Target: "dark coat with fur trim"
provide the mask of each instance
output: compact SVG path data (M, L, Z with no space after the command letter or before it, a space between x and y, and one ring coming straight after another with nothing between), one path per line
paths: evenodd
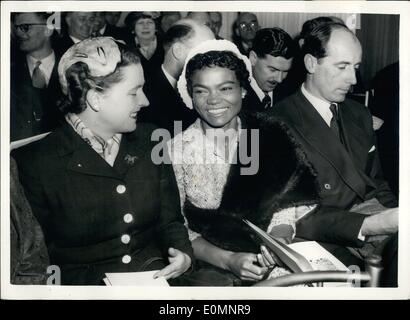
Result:
M252 151L250 145L258 142L251 139L251 129L259 130L259 151L258 155L259 169L255 175L241 175L241 169L248 167L239 162L232 164L224 190L220 206L217 210L203 209L196 207L188 201L185 203L184 210L190 228L199 233L207 240L217 246L227 250L253 252L259 252L259 243L248 226L241 220L245 218L257 225L264 230L268 228L273 213L289 207L318 203L318 186L314 170L306 158L301 149L284 124L262 113L256 113L252 114L243 112L240 116L242 123L243 132L241 136L237 154L241 152L242 147Z

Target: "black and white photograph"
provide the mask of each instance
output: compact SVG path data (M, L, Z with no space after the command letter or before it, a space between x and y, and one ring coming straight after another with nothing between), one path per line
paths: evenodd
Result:
M7 299L100 299L171 300L214 299L410 299L409 147L408 143L410 54L407 31L410 27L410 4L404 1L115 1L9 1L1 3L1 298ZM246 314L244 306L231 311Z

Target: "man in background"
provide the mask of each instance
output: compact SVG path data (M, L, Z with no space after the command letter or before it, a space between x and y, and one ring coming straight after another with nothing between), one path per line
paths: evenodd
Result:
M144 86L144 91L150 103L148 107L141 110L139 116L140 121L153 123L160 127L168 130L172 137L174 134L174 121L181 121L183 131L196 120L197 116L195 111L187 108L183 102L177 90L177 80L181 74L189 51L196 46L204 41L214 39L214 35L208 27L190 19L182 19L174 24L167 32L164 36L164 43L165 53L164 62L161 66L146 82Z
M234 27L234 42L242 54L248 56L249 53L252 47L254 38L255 38L256 34L260 27L257 18L255 14L250 12L240 12L237 19L235 22Z
M249 56L252 66L253 77L256 81L256 85L252 85L252 90L248 91L243 102L243 108L246 110L261 112L270 109L274 104L281 100L281 96L277 94L275 89L286 77L292 65L293 58L296 53L296 45L290 36L283 30L279 28L266 28L258 31L254 39L252 47L250 51Z
M17 56L12 58L11 69L11 86L10 127L11 141L23 139L49 131L55 128L58 124L61 116L58 110L57 104L62 95L59 83L57 69L58 63L60 56L53 48L51 39L55 30L52 27L47 25L47 20L52 14L42 12L15 13L12 18L18 47Z
M58 48L62 55L66 50L72 46L72 45L90 37L92 33L94 27L95 21L95 12L67 12L65 15L65 22L67 27L62 36L58 42Z

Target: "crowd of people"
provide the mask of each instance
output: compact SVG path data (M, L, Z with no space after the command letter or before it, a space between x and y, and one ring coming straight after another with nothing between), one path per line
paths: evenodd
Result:
M382 279L383 286L397 286L397 247L398 225L398 179L389 181L384 178L372 115L368 108L348 98L351 88L357 85L362 48L358 38L339 18L323 16L305 22L299 35L294 39L284 30L274 26L262 28L253 12L239 12L233 27L233 42L221 38L222 15L217 12L188 12L184 19L179 12L131 12L125 17L125 28L117 27L120 12L65 12L61 33L48 27L49 13L26 12L12 14L11 109L11 142L50 132L46 137L13 150L11 160L11 186L12 283L45 283L47 265L57 265L61 270L61 284L100 286L106 273L157 270L155 277L165 277L171 285L210 286L251 285L269 276L272 269L279 269L277 257L254 238L242 220L247 219L285 243L307 240L317 241L347 265L364 266L363 260L376 252L381 254L386 273ZM163 135L161 162L152 155L158 146L158 132ZM242 160L249 150L256 152L250 166ZM394 130L394 119L388 119L389 130ZM389 131L389 142L396 137Z

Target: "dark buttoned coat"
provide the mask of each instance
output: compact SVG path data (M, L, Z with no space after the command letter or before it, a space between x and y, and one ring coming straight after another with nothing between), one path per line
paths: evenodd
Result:
M106 272L131 272L163 268L167 263L167 251L169 247L174 247L192 256L192 250L180 211L179 195L171 164L155 165L151 159L151 152L153 144L150 139L153 127L140 123L135 132L123 135L118 155L112 167L91 148L69 125L65 124L43 139L16 150L14 156L19 166L20 178L33 211L44 232L51 262L61 268L62 284L99 285Z

